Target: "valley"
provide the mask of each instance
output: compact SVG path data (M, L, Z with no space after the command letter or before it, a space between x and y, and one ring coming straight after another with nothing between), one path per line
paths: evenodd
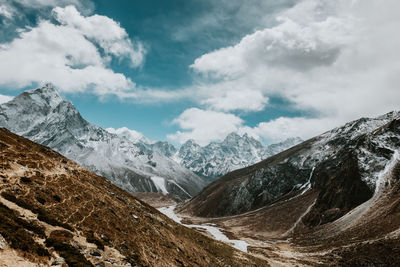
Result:
M400 267L400 34L400 0L175 0L129 1L125 0L0 0L0 267Z
M111 133L84 120L71 103L62 99L51 85L23 93L15 99L0 106L0 130L0 198L2 213L0 263L8 265L15 259L28 266L37 264L70 265L79 262L87 266L275 266L391 266L400 260L399 253L392 253L400 250L400 165L399 161L400 133L400 113L395 111L373 118L361 118L304 141L295 138L283 143L265 147L247 135L230 134L221 142L202 147L191 141L177 150L167 143L152 142L141 136L136 143L126 132ZM16 135L9 130L15 131L28 139ZM217 180L213 175L222 174Z

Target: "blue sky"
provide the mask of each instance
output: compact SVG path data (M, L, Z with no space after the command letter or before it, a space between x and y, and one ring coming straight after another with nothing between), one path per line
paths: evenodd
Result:
M167 140L177 145L191 138L204 145L213 140L221 140L230 132L247 133L265 143L275 142L294 136L308 138L349 120L364 116L372 116L399 108L395 100L398 95L395 85L398 79L396 59L399 55L394 47L400 40L393 38L390 43L384 38L393 34L400 21L394 10L400 6L396 1L388 1L385 5L373 0L362 1L272 0L218 0L130 1L86 0L0 0L0 95L14 96L26 89L35 88L43 81L53 82L65 99L71 100L87 120L102 127L126 127L139 131L152 140ZM374 61L374 67L365 64Z

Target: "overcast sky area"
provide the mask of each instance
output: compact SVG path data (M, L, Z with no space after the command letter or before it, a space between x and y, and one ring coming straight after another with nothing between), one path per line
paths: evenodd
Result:
M298 136L307 139L346 122L363 117L377 116L399 108L400 91L398 87L400 83L400 0L223 0L129 0L0 0L0 102L6 102L26 89L33 89L46 82L51 82L65 99L72 101L85 119L104 128L128 128L142 133L151 140L166 140L179 145L192 138L202 146L216 140L223 140L229 132L246 133L267 144Z

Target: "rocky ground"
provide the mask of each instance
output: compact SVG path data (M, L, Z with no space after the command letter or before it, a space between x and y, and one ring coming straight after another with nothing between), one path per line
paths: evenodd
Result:
M134 196L150 205L151 206L155 208L159 208L169 206L175 205L180 202L182 202L182 199L175 195L165 195L160 193L148 192L136 192L138 193L133 193Z

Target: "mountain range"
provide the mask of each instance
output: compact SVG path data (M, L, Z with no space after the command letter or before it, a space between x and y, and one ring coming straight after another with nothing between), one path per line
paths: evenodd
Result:
M249 166L280 152L303 141L298 137L294 138L290 138L282 142L265 147L257 140L245 134L241 136L233 132L228 135L222 142L213 142L203 147L197 144L193 140L189 140L183 144L174 156L175 160L195 173L202 177L204 177L208 180L214 180L234 170Z
M265 147L258 141L246 135L240 136L234 133L227 136L223 142L213 142L204 147L197 145L193 140L189 140L178 149L168 142L162 141L155 142L148 139L138 132L125 128L116 130L112 128L103 129L88 122L83 118L71 102L63 100L51 84L47 84L40 88L25 92L6 103L0 105L0 126L8 129L31 140L50 147L70 159L74 160L98 174L105 177L118 186L130 192L155 192L178 195L182 199L187 199L195 195L209 182L233 170L251 165L273 154L281 151L301 141L299 138L293 138L281 143Z
M384 170L390 160L396 155L400 145L400 133L396 125L399 120L400 112L391 112L376 118L363 118L351 122L308 140L249 167L234 171L222 177L203 189L201 193L191 200L186 206L194 211L197 216L218 216L238 214L252 210L271 204L288 195L295 196L316 188L324 191L327 196L318 200L334 198L334 192L327 189L331 182L337 186L346 188L350 187L352 191L348 192L343 189L340 193L347 199L338 199L318 211L320 216L332 209L341 208L331 215L331 219L339 217L352 208L370 198L381 185L380 172ZM354 180L348 179L331 181L331 178L339 173L343 164L353 169L357 176ZM317 202L313 209L317 209L320 204Z
M168 142L149 140L139 133L126 128L105 130L84 120L72 103L62 99L50 84L35 90L25 92L0 106L0 125L8 129L0 129L0 254L9 253L8 260L34 260L36 264L66 263L72 266L78 262L84 266L115 264L121 265L224 266L396 266L400 259L400 118L400 112L394 111L375 118L360 118L305 141L295 138L266 147L250 136L231 133L221 142L214 142L202 147L190 139L178 149ZM187 228L177 224L120 188L133 192L144 191L175 195L188 200L167 208L163 208L163 212ZM200 235L198 231L226 242L239 241L252 256ZM66 158L72 159L108 179L111 183ZM153 194L160 202L163 198L158 194ZM13 131L33 141L7 131Z
M120 136L109 132L84 120L72 103L62 99L52 85L48 84L40 88L22 93L9 102L0 105L0 126L5 127L11 131L38 143L48 146L70 159L74 160L98 174L104 176L116 185L130 192L137 192L144 191L176 194L184 200L194 195L204 187L205 181L173 160L157 152L145 150L124 136Z
M205 146L201 146L192 139L188 140L178 149L170 143L163 141L151 141L138 132L124 127L119 129L107 128L109 132L118 134L119 136L127 138L145 151L157 152L172 159L201 177L208 181L212 181L234 170L249 166L291 147L303 141L300 137L289 138L281 142L265 146L261 142L246 134L240 135L234 132L227 135L224 140L220 142L214 141Z
M178 208L177 213L195 223L210 223L224 229L236 238L246 240L255 246L253 253L263 255L271 265L277 264L276 259L280 259L278 266L397 266L400 260L400 165L400 112L394 111L375 118L362 118L351 122L308 140L251 166L230 172L207 186L196 196Z

